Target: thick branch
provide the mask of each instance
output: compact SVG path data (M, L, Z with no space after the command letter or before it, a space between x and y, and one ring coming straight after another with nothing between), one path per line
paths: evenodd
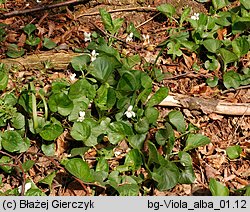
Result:
M56 70L65 70L74 56L77 56L81 54L77 53L64 53L58 52L60 53L48 52L43 52L45 53L29 55L27 56L14 59L8 59L10 58L5 59L1 59L0 62L5 64L7 68L17 68L18 70L33 69L44 69L46 64L47 67L49 65L48 69L49 68Z
M248 103L230 103L214 99L206 99L198 97L190 97L185 95L175 94L171 94L160 103L159 106L169 106L186 108L192 110L200 110L206 114L214 113L226 115L250 115L250 104Z

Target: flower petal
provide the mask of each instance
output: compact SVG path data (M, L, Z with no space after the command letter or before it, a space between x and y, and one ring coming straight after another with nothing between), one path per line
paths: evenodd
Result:
M130 105L127 110L128 111L132 111L133 107L134 106Z

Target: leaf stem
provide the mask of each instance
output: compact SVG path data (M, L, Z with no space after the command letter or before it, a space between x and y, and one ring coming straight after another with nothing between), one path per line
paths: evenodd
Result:
M30 82L30 86L32 101L32 111L33 123L33 127L35 131L36 131L36 130L38 127L37 110L37 107L35 93L35 88L33 82Z
M176 138L177 141L179 139L186 135L191 134L189 133L194 133L196 131L194 130L191 130L187 131Z
M44 96L39 90L39 94L43 102L44 106L45 120L49 119L48 118L48 107Z

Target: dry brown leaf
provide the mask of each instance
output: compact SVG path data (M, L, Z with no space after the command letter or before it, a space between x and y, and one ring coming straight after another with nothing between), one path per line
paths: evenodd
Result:
M217 31L219 41L220 40L224 40L224 37L227 33L227 28L221 28L223 29L218 29Z
M191 88L190 93L193 94L198 94L204 96L202 97L207 97L214 96L215 92L216 91L212 88L206 85L206 83L201 83L203 84L197 85Z
M186 56L188 55L183 54L184 60L186 65L190 70L192 68L193 62L192 57Z
M33 179L33 182L36 183L37 183L43 179L43 177L39 175L36 174ZM39 172L39 174L40 174L40 173Z
M55 155L58 157L63 154L63 153L67 151L68 147L68 143L65 139L68 133L68 131L66 130L57 138L56 143L56 148Z
M226 182L230 181L236 178L236 175L233 175L233 174L229 176L224 178L223 181Z
M26 39L27 37L25 33L22 33L20 37L19 36L18 44L16 44L20 47L23 47L25 45Z
M217 169L221 168L221 165L226 162L226 158L225 156L220 154L216 154L216 155L207 156L207 159L209 163L210 164L215 168Z
M75 13L71 13L73 12L69 10L67 6L66 9L67 12L66 15L69 19L74 20L75 19L74 14Z
M207 146L207 150L208 150L206 154L207 155L212 155L215 149L215 145L214 147L213 143L209 143Z
M95 157L97 155L97 151L93 148L91 149L90 149L85 153L84 158L86 159Z
M127 140L122 140L119 144L118 146L124 151L127 151L128 147L128 145L126 141Z
M3 183L3 184L0 189L0 191L4 193L5 192L8 190L11 190L12 189L11 185L7 183Z
M183 184L183 190L185 194L186 195L190 195L191 194L192 188L190 184Z
M70 183L64 193L62 193L62 196L86 196L86 193L80 183L76 181L74 181Z
M232 182L233 186L237 189L241 189L245 187L245 185L243 185L237 182Z
M234 172L237 176L246 177L250 176L250 164L246 162L244 162L238 167L237 171L233 166L233 170Z
M199 152L204 155L207 155L207 146L205 145L206 146L202 146L198 147Z
M34 167L31 167L29 170L29 175L32 177L34 177L36 174Z
M15 17L10 17L12 18L8 18L0 21L0 23L2 23L8 25L12 25L15 21Z
M143 55L144 59L149 63L152 63L152 65L155 61L157 57L158 53L157 52L155 53L156 52L151 52L147 51L146 55ZM162 59L162 57L160 56L157 61L157 65L159 65L161 63Z
M57 196L57 188L56 190L52 184L52 190L51 188L49 196ZM57 187L59 187L58 185Z
M37 26L38 32L38 36L41 37L46 33L47 29L46 29L43 27L41 27L37 25L36 28Z
M212 113L208 115L209 118L213 120L221 120L225 117L224 116L216 114L217 113Z
M63 43L71 38L72 36L73 29L70 29L64 33L62 37L61 35L61 42Z
M50 80L54 80L60 78L66 78L66 75L63 73L59 72L55 72L50 76Z
M196 53L192 52L194 53L192 53L193 63L196 63L197 61L197 57Z
M53 33L55 29L55 23L51 21L49 21L48 24L48 29L49 29L48 33L48 37L52 37L51 36Z
M47 12L45 12L41 18L39 20L37 26L38 26L42 25L43 21L48 17L49 13Z
M35 155L36 152L37 154L39 150L37 146L36 145L32 145L27 151L28 152Z
M51 162L48 158L44 157L39 157L36 164L37 165L44 168L45 166L47 168L51 163Z
M8 33L6 40L8 42L13 43L17 41L17 37L19 37L19 35L18 34L14 32L9 32L11 33Z
M242 173L241 176L244 177L250 177L250 167L249 169Z
M157 190L156 188L154 191L154 196L166 196L166 192Z
M189 109L183 109L183 113L184 113L186 117L193 118L194 118L194 117Z
M197 94L204 93L204 89L205 91L207 86L206 83L201 83L203 84L197 85L191 88L190 93L193 94Z
M245 180L240 178L236 176L235 178L236 180L237 181L241 184L245 186L250 184L249 183L247 180Z
M219 175L220 175L220 172L207 164L205 166L205 170L206 176L209 181L210 178L214 178Z

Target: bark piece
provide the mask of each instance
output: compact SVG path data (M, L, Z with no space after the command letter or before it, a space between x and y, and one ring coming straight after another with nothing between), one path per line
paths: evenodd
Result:
M65 70L74 56L78 56L81 54L77 53L69 53L57 52L59 53L53 52L43 52L45 53L29 55L27 56L14 59L8 59L10 58L5 59L1 59L0 62L5 64L7 68L17 68L18 70L35 69L39 70L40 69L44 69L46 63L50 63L49 67L50 69L61 70Z
M225 102L220 100L212 99L213 98L207 99L199 97L190 97L185 95L177 94L171 94L162 101L159 105L160 106L169 106L186 108L190 110L201 110L203 113L208 114L214 113L226 115L250 115L250 104L248 103L233 103Z

